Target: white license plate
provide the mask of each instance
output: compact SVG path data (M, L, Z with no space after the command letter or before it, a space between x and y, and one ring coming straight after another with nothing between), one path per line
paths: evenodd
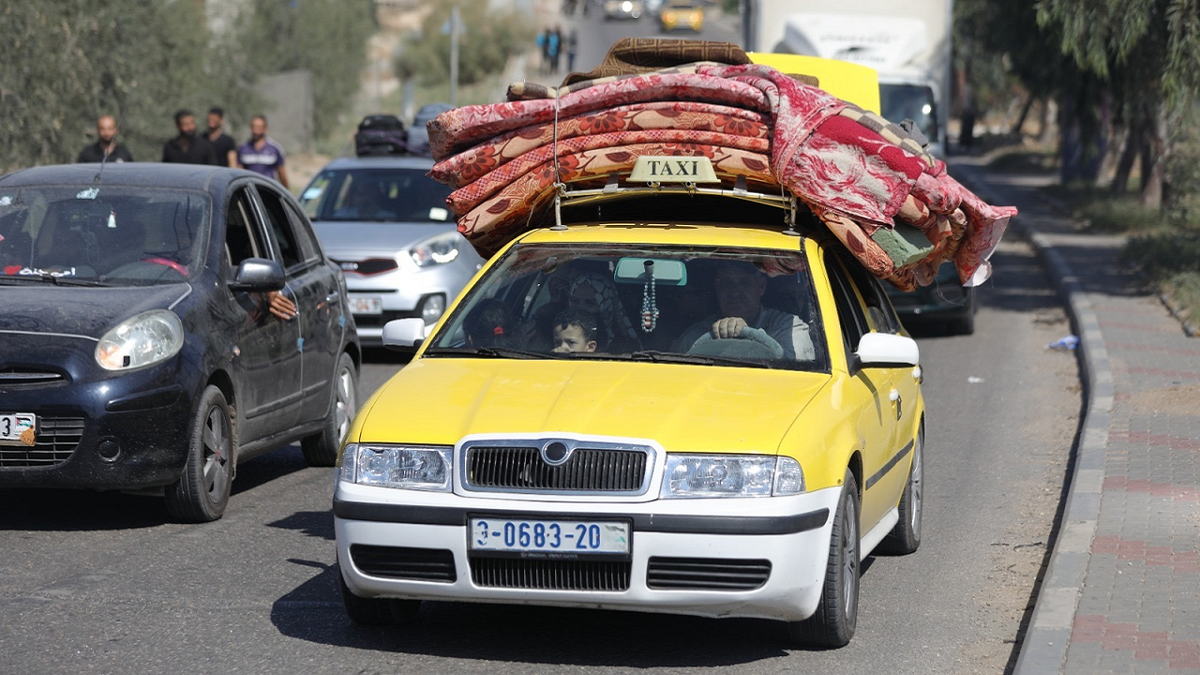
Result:
M353 314L382 314L382 303L381 298L375 297L362 297L350 296L349 301L350 309Z
M628 554L630 550L630 525L626 522L558 520L521 520L501 518L470 518L471 535L469 546L472 551L562 553L570 555L587 554Z
M6 413L0 415L0 443L31 446L35 445L36 423L36 415L28 413Z

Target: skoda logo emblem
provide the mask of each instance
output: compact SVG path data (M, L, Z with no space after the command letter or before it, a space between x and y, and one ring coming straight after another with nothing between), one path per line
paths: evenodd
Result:
M540 456L545 463L551 466L558 466L564 464L570 456L572 451L563 441L552 441L545 444L541 449Z
M357 262L341 262L340 266L343 271L357 271L359 266Z

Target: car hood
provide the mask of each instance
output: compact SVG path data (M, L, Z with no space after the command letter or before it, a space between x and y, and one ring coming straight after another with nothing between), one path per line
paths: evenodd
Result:
M122 320L147 310L165 308L186 295L190 289L187 284L152 286L99 288L55 286L47 285L2 286L0 291L3 295L3 309L0 313L0 331L10 331L26 334L49 334L86 337L98 339Z
M438 234L457 231L455 223L356 222L346 221L319 221L312 224L328 256L336 259L341 254L361 252L365 253L394 255Z
M414 361L382 387L361 415L359 441L452 445L468 434L520 434L565 433L655 440L669 451L775 453L792 423L830 377L826 374L776 370L649 363L501 360L470 358L425 357Z

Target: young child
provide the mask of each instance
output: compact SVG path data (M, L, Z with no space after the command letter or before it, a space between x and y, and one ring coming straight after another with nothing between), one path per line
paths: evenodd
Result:
M598 346L596 338L598 328L595 318L588 313L577 309L567 309L558 314L554 322L552 347L554 352L558 353L579 352L595 352Z

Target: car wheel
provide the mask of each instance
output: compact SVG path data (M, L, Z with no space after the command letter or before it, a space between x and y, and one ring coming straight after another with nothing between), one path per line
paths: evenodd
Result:
M234 465L236 442L229 406L221 390L210 384L201 396L190 434L187 459L182 475L176 482L166 487L165 494L167 508L171 516L178 521L195 523L215 521L222 516L230 496Z
M343 601L347 614L354 623L365 625L397 625L406 623L414 619L419 609L420 601L385 598L364 598L354 595L345 582L338 569L338 577L340 582Z
M948 330L951 334L958 335L972 335L975 330L975 321L976 307L974 295L974 289L967 289L966 304L965 311L959 316L952 319L948 322Z
M322 430L318 433L302 439L301 444L304 457L308 465L328 467L335 465L340 443L348 431L357 409L357 371L354 363L349 354L343 353L339 359L330 406Z
M923 507L923 441L924 431L922 426L914 442L909 479L898 506L899 521L886 538L880 543L878 550L882 553L898 555L906 555L915 552L920 545Z
M804 646L831 648L842 647L849 643L855 632L859 598L860 566L859 509L857 486L853 473L847 468L842 492L834 519L825 575L820 602L814 615L807 620L789 623L791 641Z

